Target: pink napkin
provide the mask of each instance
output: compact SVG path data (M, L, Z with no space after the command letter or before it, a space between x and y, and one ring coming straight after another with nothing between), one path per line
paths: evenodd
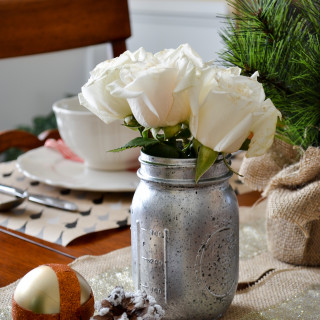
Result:
M68 146L66 145L62 139L57 140L53 139L48 139L47 141L46 139L44 146L55 150L61 153L64 158L74 161L79 162L84 162L84 160L82 159L70 150Z

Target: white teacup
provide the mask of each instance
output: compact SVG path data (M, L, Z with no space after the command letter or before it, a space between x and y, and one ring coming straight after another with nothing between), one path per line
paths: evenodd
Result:
M121 147L131 140L139 135L137 132L123 126L122 121L118 120L110 124L106 124L91 112L79 104L78 97L72 97L57 101L53 105L53 109L56 116L59 132L66 145L77 155L83 159L86 166L91 169L116 171L117 170L125 170L139 167L138 158L140 150L138 148L134 148L118 152L107 152L110 150Z

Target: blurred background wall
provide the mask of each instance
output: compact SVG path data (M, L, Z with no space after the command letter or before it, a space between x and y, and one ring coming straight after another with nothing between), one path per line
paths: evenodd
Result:
M98 46L47 54L0 60L0 130L4 130L14 128L20 125L30 125L34 116L46 115L50 112L53 102L70 95L76 95L89 77L89 71L93 69L96 64L111 57L110 48L104 44ZM201 55L204 60L213 60L217 58L217 53L222 47L218 32L223 25L223 20L217 16L228 14L228 7L225 0L129 0L129 4L131 19L132 36L127 42L127 48L132 51L142 47L151 52L156 52L166 48L175 48L184 43L188 43Z

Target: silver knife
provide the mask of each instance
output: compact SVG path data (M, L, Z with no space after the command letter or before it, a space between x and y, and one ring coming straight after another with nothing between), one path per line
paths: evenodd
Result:
M27 199L30 201L47 206L56 208L68 211L75 212L80 211L75 203L65 200L44 195L36 194L31 194L24 190L17 188L5 185L0 184L0 193L6 194L15 197L15 198L5 202L0 203L0 211L7 210L17 206Z

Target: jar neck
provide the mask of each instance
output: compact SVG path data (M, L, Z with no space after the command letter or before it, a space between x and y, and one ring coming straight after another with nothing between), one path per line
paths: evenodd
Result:
M200 179L197 184L195 183L196 163L196 158L179 159L173 158L166 158L151 156L141 152L139 159L141 165L138 171L138 175L140 179L152 182L169 184L172 185L179 185L190 186L210 184L220 183L226 181L232 176L232 172L228 169L223 160L224 159L220 155L216 161ZM230 162L231 154L227 158L228 162Z

